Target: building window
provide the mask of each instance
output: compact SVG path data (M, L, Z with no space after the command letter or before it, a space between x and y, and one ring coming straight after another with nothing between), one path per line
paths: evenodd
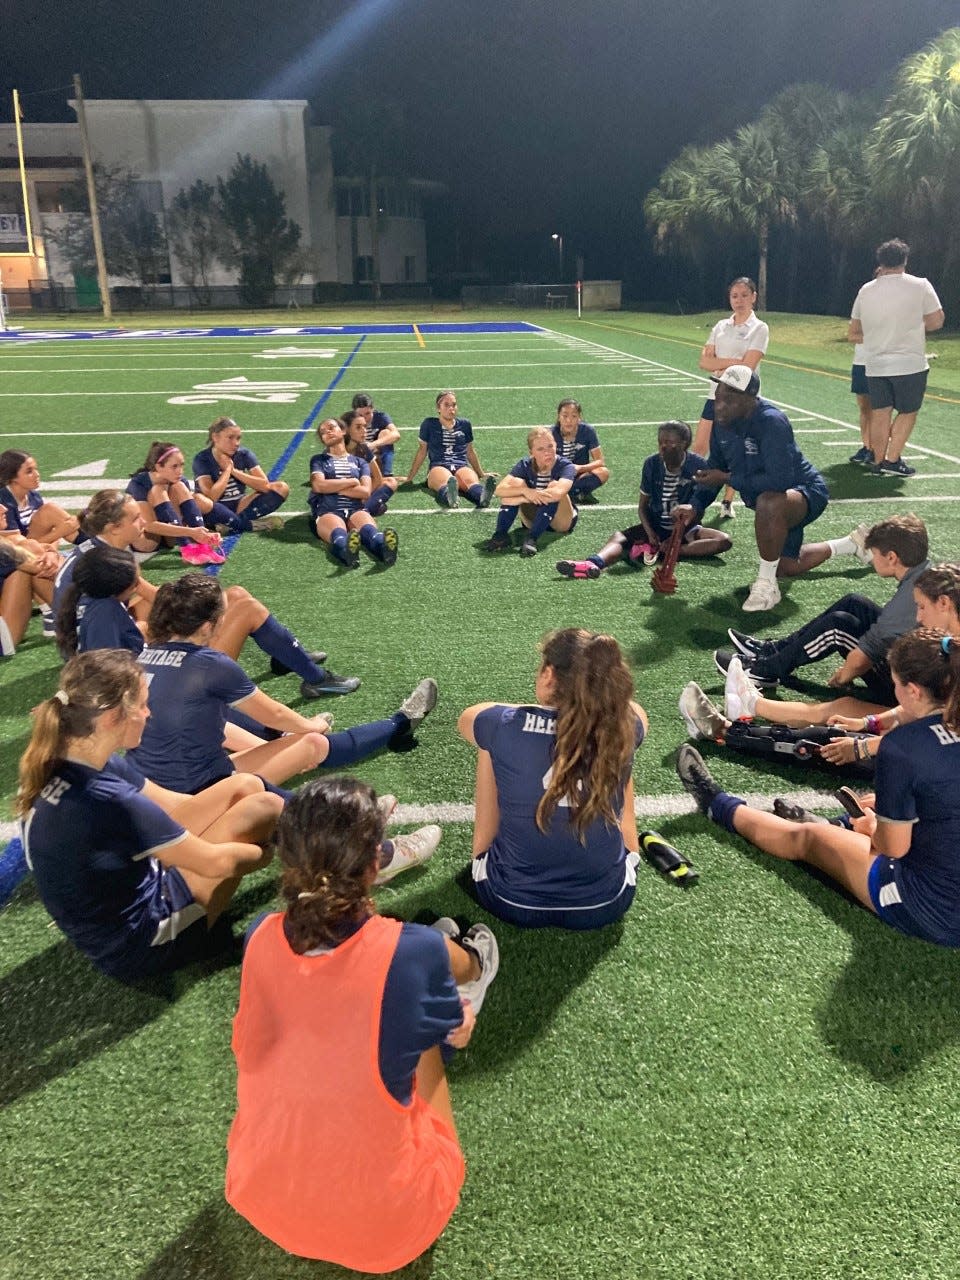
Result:
M361 255L356 258L355 267L355 279L356 283L369 283L373 281L373 259L372 255Z
M405 255L404 260L404 282L411 283L416 280L416 259L415 255Z

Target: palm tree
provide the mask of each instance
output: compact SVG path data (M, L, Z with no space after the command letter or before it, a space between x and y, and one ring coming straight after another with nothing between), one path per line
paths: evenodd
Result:
M960 27L949 29L901 64L893 89L870 139L869 154L880 197L900 202L908 220L941 255L941 275L952 280L960 263L960 221L956 218L960 200Z
M654 245L658 253L677 253L690 256L696 266L701 296L706 296L709 292L706 278L708 261L712 253L715 225L704 211L710 182L709 149L692 145L685 148L662 172L657 185L647 195L644 201L644 215L654 235Z

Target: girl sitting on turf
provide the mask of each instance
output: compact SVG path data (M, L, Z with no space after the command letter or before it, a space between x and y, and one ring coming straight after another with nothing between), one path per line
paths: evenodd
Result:
M142 467L131 476L126 491L137 501L143 521L143 529L135 547L138 551L153 552L163 544L179 544L182 558L191 564L222 564L227 557L220 547L221 535L204 527L204 516L214 508L211 500L193 490L189 482L183 478L184 455L176 445L170 442L153 441L150 446Z
M367 438L366 420L360 409L350 409L343 414L341 420L346 432L346 447L348 453L366 462L370 470L371 484L371 493L363 508L374 518L381 516L386 512L388 502L398 488L398 481L391 475L383 475L379 460L381 456L373 450Z
M481 906L517 926L593 929L621 918L633 901L639 847L631 772L633 757L646 732L647 715L632 699L633 680L615 638L569 628L549 634L541 644L542 662L535 681L536 703L522 706L482 703L464 710L457 725L461 736L478 748L471 886Z
M55 577L64 561L55 548L16 533L0 538L0 657L13 656L26 631L35 599L44 611L44 634L48 633L48 619L52 621L52 603ZM0 534L7 529L7 509L0 504Z
M822 823L795 823L753 808L737 796L724 792L712 777L698 752L687 743L681 747L677 762L679 777L702 811L715 822L780 860L806 861L827 874L885 922L903 933L943 946L960 947L960 645L938 631L923 629L899 637L890 648L889 659L903 724L881 737L876 762L875 796L860 798L866 815L852 820L853 831Z
M818 758L832 765L869 764L877 754L881 734L899 725L901 708L847 695L821 703L767 699L745 671L739 658L731 660L726 679L724 714L710 700L699 686L692 682L685 687L680 702L681 714L693 735L735 744L728 735L732 723L744 718L755 718L797 728L799 737L807 726L831 725L857 736L836 738L820 746ZM960 565L940 564L927 568L914 580L913 595L916 605L918 626L938 629L960 640Z
M61 541L73 542L78 534L78 519L56 503L44 498L39 491L41 479L37 463L31 455L16 449L8 449L0 453L0 503L7 512L5 531L0 531L0 538L19 534L46 545L55 546Z
M221 533L275 532L283 528L282 518L273 514L289 497L289 487L283 480L270 480L260 465L254 452L241 445L242 430L231 418L223 416L215 420L208 428L208 445L193 458L192 469L199 492L214 504L212 512L205 512L207 523L218 525Z
M658 453L648 457L643 464L638 509L639 523L615 533L599 552L582 561L561 561L555 566L561 575L574 579L598 578L602 570L626 555L628 562L636 566L656 564L664 544L673 531L673 512L677 506L686 502L694 486L693 474L705 465L703 459L690 451L691 431L686 422L668 421L658 428ZM679 552L680 558L697 558L725 553L733 546L731 539L720 531L697 524L690 527L684 534Z
M99 651L72 658L61 671L58 692L35 708L31 739L21 761L17 811L23 822L23 845L41 900L62 931L102 971L127 983L172 969L230 943L229 928L208 933L235 892L242 876L268 863L270 856L261 849L269 840L282 805L280 797L265 793L260 779L238 774L199 796L176 795L146 780L127 757L115 753L136 748L148 716L147 681L132 655L122 651Z
M152 781L192 794L238 769L256 773L275 785L326 762L330 768L355 763L383 747L409 744L411 732L437 703L436 682L423 680L393 716L330 735L328 718L308 719L261 691L236 662L211 646L225 611L223 592L214 578L195 571L158 588L148 621L149 644L138 657L149 678L151 717L135 755L138 766ZM259 724L282 732L281 737L230 755L222 746L227 710L241 710Z
M604 462L603 452L595 428L583 421L581 404L573 398L567 398L558 403L557 420L551 431L556 444L558 455L574 465L575 477L570 497L574 502L593 492L608 481L610 473Z
M457 417L457 394L449 390L438 394L436 401L438 416L425 418L419 428L419 443L407 475L401 483L412 484L424 461L429 456L428 487L440 505L449 508L458 507L460 492L479 509L488 508L496 486L496 475L484 473L474 446L471 421Z
M371 473L369 463L347 451L345 424L338 418L328 418L319 425L317 433L325 450L310 459L310 483L312 491L309 500L315 534L349 570L358 567L360 546L388 567L396 562L399 543L397 531L391 527L380 531L365 504L371 499Z
M242 586L234 585L225 590L225 614L213 646L237 660L248 637L270 658L271 671L278 675L293 673L301 678L300 695L308 699L351 693L360 686L358 677L341 677L324 665L327 655L321 651L307 652L296 637L257 599ZM137 501L131 496L115 490L103 490L95 494L81 518L85 549L90 545L108 545L122 550L135 547L141 539L144 523ZM137 621L147 621L158 588L138 575L137 590L127 605ZM63 594L72 579L76 561L72 556L65 562L56 579L53 610L59 610Z
M237 1109L228 1140L226 1199L259 1231L288 1252L365 1272L390 1273L414 1260L438 1238L456 1206L464 1172L441 1052L467 1046L486 990L498 970L496 938L484 924L476 925L460 937L453 920L443 919L433 928L380 917L370 895L378 867L384 820L374 790L359 780L332 776L309 783L288 803L275 834L286 910L263 917L248 934L232 1041L237 1063Z
M351 404L353 410L359 412L364 423L366 443L375 457L383 477L392 477L395 446L400 438L399 430L392 421L389 414L375 408L372 397L368 393L359 392L353 396ZM348 415L343 415L345 421Z
M569 495L576 474L573 463L558 457L554 436L548 428L540 427L531 429L527 437L529 456L520 460L498 484L495 491L501 502L494 534L484 547L487 552L498 552L511 548L510 529L519 513L525 532L520 549L521 556L529 557L537 554L539 537L548 530L558 533L572 532L579 515Z
M66 659L77 653L100 649L124 649L138 656L144 646L145 623L137 625L126 604L137 590L138 574L136 559L130 551L97 545L77 555L71 582L62 595L58 611L56 636L61 655Z

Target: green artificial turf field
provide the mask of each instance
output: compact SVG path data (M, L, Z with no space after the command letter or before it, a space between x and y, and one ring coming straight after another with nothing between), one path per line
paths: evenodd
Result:
M615 633L628 656L652 727L634 770L642 827L655 827L694 859L702 880L686 894L641 867L637 898L624 924L584 937L497 927L503 963L470 1048L451 1067L454 1102L469 1170L461 1206L437 1246L402 1274L412 1277L821 1277L956 1277L960 1245L956 1213L959 957L898 936L795 867L775 863L695 815L673 772L672 755L684 734L675 703L687 679L721 690L710 656L731 625L776 635L853 588L886 600L889 588L851 558L837 560L790 584L772 615L744 616L739 607L757 566L751 516L740 507L724 562L680 563L676 596L651 593L648 573L617 567L592 583L561 580L553 562L596 551L610 531L633 521L641 461L656 448L656 423L677 416L695 424L706 390L696 357L715 317L550 314L535 317L543 332L392 333L42 340L0 344L0 447L26 447L39 460L45 495L77 508L99 487L123 485L154 439L174 439L190 459L214 416L230 413L268 470L314 413L341 412L357 389L370 392L402 429L396 472L402 475L437 390L455 388L485 467L503 473L524 453L527 428L552 421L557 400L573 393L598 431L613 474L570 537L542 540L538 558L481 555L494 513L440 512L422 487L399 490L386 520L400 531L399 564L343 573L310 536L304 512L311 429L282 471L292 490L281 535L241 538L220 578L248 586L311 647L327 648L336 671L363 676L361 690L332 707L341 727L391 711L423 674L438 677L442 697L414 752L366 761L356 772L400 799L404 821L442 820L446 834L433 863L379 891L380 908L407 918L428 912L482 917L455 878L469 857L473 756L454 731L458 710L478 700L528 700L544 630L573 624ZM282 1255L222 1202L223 1144L232 1113L234 1079L229 1040L238 970L193 970L146 992L126 990L95 973L48 923L27 879L0 914L0 1277L300 1278L346 1273ZM801 449L827 476L833 499L811 536L838 537L863 520L912 509L929 523L933 558L957 558L960 366L955 340L940 338L927 401L906 454L919 471L912 480L874 479L846 462L859 442L841 322L773 316L762 392L788 409ZM52 691L60 662L34 622L16 657L0 666L1 793L11 795L32 705ZM728 789L760 796L830 790L829 774L748 762L708 745L703 749ZM238 925L273 900L273 871L245 881L234 911ZM272 696L295 702L297 681L273 676L259 651L248 645L242 662ZM183 571L180 558L166 552L145 566L154 582ZM809 668L814 696L830 671Z

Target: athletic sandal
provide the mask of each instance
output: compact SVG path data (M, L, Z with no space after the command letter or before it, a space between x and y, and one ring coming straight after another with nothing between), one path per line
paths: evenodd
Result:
M652 831L644 831L639 834L640 850L645 860L667 879L686 888L698 882L699 874L691 862L679 851L667 842L659 833Z

